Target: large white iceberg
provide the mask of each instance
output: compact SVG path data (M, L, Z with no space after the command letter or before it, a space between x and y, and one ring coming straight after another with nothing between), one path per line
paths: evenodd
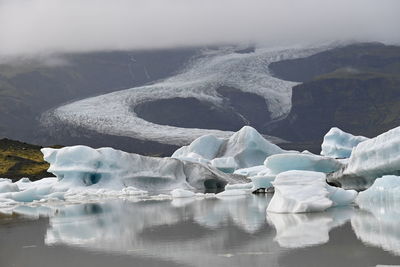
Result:
M355 136L345 132L340 129L334 126L324 137L323 142L321 146L321 155L336 158L349 158L351 154L353 148L357 146L361 142L368 140L368 138L361 136Z
M178 189L195 191L199 190L223 188L227 183L234 184L238 182L246 182L245 177L233 174L227 174L207 165L170 158L161 158L149 157L128 153L110 148L103 148L95 149L85 146L73 146L59 149L45 148L41 150L46 161L50 163L48 171L54 174L58 178L46 178L33 182L26 179L13 183L7 179L0 179L0 206L7 206L25 202L57 200L87 200L91 198L131 196L141 195L154 192L167 192ZM173 196L183 195L175 192Z
M207 163L225 172L233 172L238 169L251 167L263 164L264 160L269 156L275 154L282 153L285 151L268 141L253 128L249 126L245 126L229 138L221 138L211 135L207 135L200 137L193 141L190 145L181 147L173 153L172 158L175 158L183 160L203 163Z
M333 174L328 177L328 181L339 185L345 188L357 189L362 190L371 186L376 179L385 175L398 175L400 172L400 127L397 127L382 134L374 138L359 143L353 150L348 163L346 167Z
M350 190L346 191L346 190L328 185L325 180L326 177L324 173L309 171L289 171L278 174L272 183L275 189L275 193L268 206L267 211L278 213L291 213L314 212L323 211L333 206L346 205L354 201L355 197L357 196L357 192Z
M167 190L172 190L178 188L203 190L206 188L222 188L227 182L236 183L235 177L239 179L239 176L224 173L205 165L191 162L187 162L171 158L162 158L150 157L128 153L110 148L103 148L95 149L85 146L75 146L58 149L43 148L44 159L51 164L48 171L56 175L60 181L69 182L75 185L83 185L87 186L98 184L105 187L118 189L129 186L148 191Z

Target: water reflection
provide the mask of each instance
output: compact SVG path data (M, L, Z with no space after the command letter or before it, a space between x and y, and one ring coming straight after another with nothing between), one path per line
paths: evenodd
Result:
M364 210L354 214L351 220L352 227L357 237L365 243L374 246L379 247L396 255L400 255L400 211L396 202L387 202L378 204L367 203L360 207Z
M290 255L304 255L296 248L305 248L318 251L324 251L323 244L335 247L342 247L334 237L340 236L356 250L366 252L358 255L373 255L357 238L369 245L380 247L399 256L400 244L399 214L393 209L373 208L374 213L352 207L334 208L322 213L302 214L281 214L265 213L270 199L270 195L252 196L233 198L187 199L132 201L120 200L64 206L40 206L36 207L22 206L15 208L14 212L33 218L49 217L48 224L44 238L44 245L48 247L60 246L77 247L96 252L145 257L154 260L163 260L190 266L232 266L257 265L280 266L281 259L291 259ZM340 234L336 229L350 229L350 222L355 234ZM285 263L284 266L297 266L298 262L294 259L293 263ZM335 231L335 235L328 238L331 231ZM346 255L348 248L339 253Z
M296 248L317 245L327 243L329 240L329 234L330 230L344 224L349 221L354 212L354 207L343 207L341 208L334 208L327 211L319 213L289 214L284 214L268 213L268 222L274 226L276 230L276 235L275 239L279 244L280 246L288 248Z

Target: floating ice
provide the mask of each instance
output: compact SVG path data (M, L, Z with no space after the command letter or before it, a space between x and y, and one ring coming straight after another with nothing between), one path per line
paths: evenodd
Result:
M232 184L233 185L229 184L228 183L225 187L225 190L227 190L240 189L247 190L245 189L249 190L253 188L253 183L251 182L248 183Z
M329 182L340 184L343 188L358 189L365 189L372 185L376 178L386 175L397 175L400 171L400 127L397 127L382 134L374 138L359 143L353 150L348 163L346 167L333 174L328 177Z
M270 171L270 175L275 175L286 171L293 170L302 170L319 172L328 173L336 171L343 166L340 162L334 159L328 157L324 157L312 154L306 153L287 153L283 154L279 154L273 155L269 157L265 160L265 165Z
M267 170L267 168L263 165L257 165L259 166L254 166L252 167L239 169L234 172L234 174L242 175L245 176L249 177L254 176L263 171Z
M356 202L361 208L369 210L373 210L374 209L369 207L375 207L377 206L392 209L400 204L400 176L388 175L381 178L376 179L372 186L366 190L359 193L358 197L356 198ZM399 214L400 217L400 211Z
M258 189L267 189L271 187L272 187L272 182L274 181L275 177L274 175L266 175L264 176L259 175L255 176L249 178L251 179L253 185L252 190L254 191Z
M350 204L358 194L352 190L346 191L342 189L329 186L326 182L324 173L309 171L289 171L278 174L274 182L272 183L275 189L274 195L267 209L268 212L283 213L293 213L310 212L323 211L333 206Z
M19 190L18 186L11 181L10 179L0 179L0 193L13 192L18 192Z
M170 191L174 189L181 189L172 192L173 197L194 196L194 193L185 190L198 190L222 188L228 183L234 184L238 182L246 182L245 177L237 175L224 173L210 166L171 158L155 158L132 154L110 148L103 148L95 149L85 146L73 146L59 149L43 148L44 159L50 164L49 172L55 174L57 178L45 178L34 182L24 179L14 183L7 179L0 179L0 207L30 202L57 200L88 201L92 199L138 196L146 195L148 191L152 192L163 191Z
M240 189L230 189L232 190L227 190L216 194L216 197L228 197L241 196L249 194L249 192L248 190Z
M353 148L357 146L361 142L368 140L368 138L361 136L355 136L345 132L334 126L324 137L323 142L321 146L322 149L321 154L322 155L335 158L349 158L351 154Z
M188 190L180 189L175 189L171 191L171 196L174 198L189 198L194 197L197 195L193 192Z
M75 146L58 149L45 148L43 150L45 160L50 163L50 167L48 171L54 173L62 182L83 186L89 186L97 184L102 187L120 190L125 187L131 186L143 190L151 191L181 189L199 189L223 187L228 182L234 183L237 182L234 177L240 178L234 175L225 174L208 166L191 162L185 162L177 159L148 157L124 152L110 148L103 148L95 149L84 146Z
M184 146L178 149L171 157L189 161L205 163L209 163L214 167L226 172L232 172L238 169L251 167L261 165L268 156L275 154L285 152L282 149L268 141L253 128L249 126L246 126L228 138L220 138L210 135L200 137L187 146Z

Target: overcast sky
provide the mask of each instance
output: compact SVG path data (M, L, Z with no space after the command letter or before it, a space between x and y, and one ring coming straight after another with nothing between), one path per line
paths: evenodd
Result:
M400 43L400 0L0 0L0 55L29 54L56 52L64 52L146 48L165 48L169 47L227 43L256 43L260 45L281 45L322 42L339 40L378 41L393 43Z

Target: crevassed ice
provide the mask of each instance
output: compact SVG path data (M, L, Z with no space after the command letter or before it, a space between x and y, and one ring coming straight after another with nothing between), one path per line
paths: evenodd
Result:
M269 72L268 65L272 62L281 60L306 56L328 49L329 45L316 48L301 49L303 48L257 49L254 53L242 54L234 53L233 49L221 49L213 53L205 53L189 64L185 70L174 76L154 84L133 88L81 100L60 107L42 116L41 122L49 127L60 122L75 125L101 133L120 136L127 136L142 140L150 140L167 144L184 145L205 134L211 134L221 137L227 137L233 133L214 130L175 127L151 123L140 118L132 111L137 104L153 100L177 97L194 97L202 101L208 101L218 105L222 105L222 100L215 90L222 85L231 86L247 92L255 93L265 98L274 119L289 113L291 105L292 87L298 83L281 80L272 76Z

